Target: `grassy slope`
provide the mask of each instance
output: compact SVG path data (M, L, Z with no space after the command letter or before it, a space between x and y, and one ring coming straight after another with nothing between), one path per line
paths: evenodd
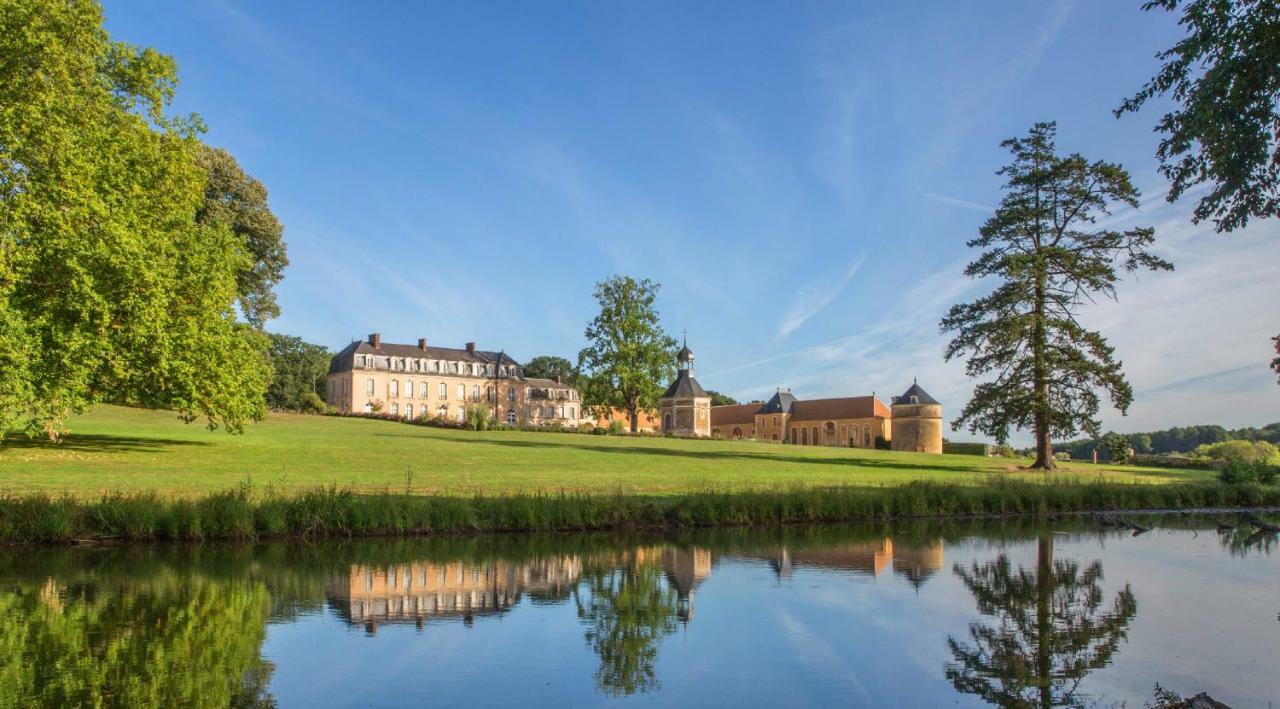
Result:
M86 499L107 492L157 491L164 495L189 496L228 489L249 479L255 486L294 491L332 483L365 491L406 489L406 470L411 470L413 493L490 494L539 491L677 493L706 488L732 490L801 485L886 486L918 480L966 484L985 482L1023 461L751 443L516 432L469 432L426 428L382 421L276 414L237 437L178 422L171 413L104 406L69 423L73 433L58 445L12 436L0 445L0 474L6 493L67 492ZM1163 483L1212 479L1211 473L1077 464L1066 466L1065 476L1094 481ZM1041 476L1026 474L1017 477L1038 480Z

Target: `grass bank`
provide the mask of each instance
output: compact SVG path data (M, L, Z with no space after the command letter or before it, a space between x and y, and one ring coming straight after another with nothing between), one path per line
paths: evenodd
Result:
M672 495L645 495L572 493L458 497L383 492L371 495L329 486L289 494L254 490L247 487L197 498L164 498L154 493L112 494L92 500L38 493L0 499L0 541L11 543L63 543L81 539L158 540L249 539L294 536L308 537L602 530L856 521L886 521L927 516L1023 515L1078 511L1168 508L1280 506L1280 485L1185 483L1160 485L1066 480L1038 482L1005 478L979 486L919 481L891 487L802 487L736 491L711 490Z
M420 495L456 497L555 494L684 496L689 490L749 491L798 486L879 488L920 481L982 487L1028 460L785 445L759 442L616 437L513 431L480 432L426 428L388 421L276 414L237 437L182 423L170 412L102 406L69 422L71 434L58 444L11 434L0 446L0 476L6 492L17 495L37 493L94 501L112 493L194 499L208 497L246 482L291 494L331 485L366 493L407 490ZM1091 482L1162 484L1212 481L1216 475L1208 471L1067 463L1059 475Z

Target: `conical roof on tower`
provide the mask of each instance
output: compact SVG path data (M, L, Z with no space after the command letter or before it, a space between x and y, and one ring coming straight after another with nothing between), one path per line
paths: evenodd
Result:
M924 390L918 383L913 381L913 385L900 396L893 398L892 404L931 404L940 405L940 402L935 399Z

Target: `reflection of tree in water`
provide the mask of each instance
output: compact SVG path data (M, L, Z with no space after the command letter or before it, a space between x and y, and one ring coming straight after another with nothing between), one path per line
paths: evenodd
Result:
M630 564L623 567L587 575L584 585L586 592L575 593L578 616L587 627L585 637L600 658L600 666L596 673L597 687L607 694L619 696L652 690L659 686L654 667L661 641L676 629L677 594L664 583L661 569L653 565Z
M969 633L972 645L947 638L954 662L947 665L946 676L960 692L977 695L1003 707L1085 707L1086 699L1076 694L1079 685L1088 672L1110 664L1137 610L1136 600L1128 585L1117 594L1110 607L1100 612L1105 599L1100 584L1103 578L1102 564L1096 561L1082 568L1076 561L1054 561L1052 536L1040 538L1036 570L1014 569L1004 554L995 561L965 569L958 565L954 569L973 595L979 612L997 620L993 624L970 623Z
M199 578L160 577L140 584L82 582L67 587L51 580L41 588L33 585L0 592L0 706L245 707L275 706L266 688L273 667L259 655L270 605L266 589L261 583L221 583Z

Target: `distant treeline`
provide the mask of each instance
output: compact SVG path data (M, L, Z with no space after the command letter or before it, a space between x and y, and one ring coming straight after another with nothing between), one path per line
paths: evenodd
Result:
M1159 431L1122 434L1129 442L1134 453L1160 455L1177 453L1190 454L1199 446L1234 440L1252 441L1265 441L1280 446L1280 421L1259 428L1249 427L1231 430L1218 425L1200 425L1184 427L1176 427ZM1109 455L1105 443L1106 438L1116 434L1108 433L1098 439L1084 439L1054 444L1054 450L1069 453L1072 459L1092 459L1093 450L1097 450L1100 459L1109 459Z

